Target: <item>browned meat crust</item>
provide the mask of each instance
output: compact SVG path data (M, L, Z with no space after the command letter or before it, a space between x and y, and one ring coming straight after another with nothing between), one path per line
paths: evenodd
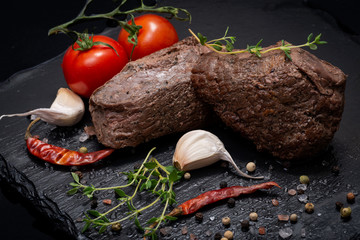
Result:
M282 51L276 51L265 54L260 58L250 54L224 55L213 53L204 54L193 69L192 81L199 97L204 101L210 104L221 119L230 127L255 143L258 150L264 150L281 159L294 159L314 155L324 148L332 139L339 126L344 106L344 92L346 76L341 70L324 61L319 59L310 53L302 49L293 49L291 53L292 61L288 60Z

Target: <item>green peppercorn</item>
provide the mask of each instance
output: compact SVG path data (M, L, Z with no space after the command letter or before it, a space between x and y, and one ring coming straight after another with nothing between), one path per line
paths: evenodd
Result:
M80 153L87 153L88 151L89 150L85 147L81 147L79 150Z
M310 181L308 176L305 175L301 175L303 176L300 176L300 183L305 184L309 184Z
M344 218L349 218L351 216L351 212L352 212L350 207L345 207L347 208L342 208L340 211L341 217Z
M123 228L122 227L120 223L115 223L111 225L111 230L114 231L119 231Z

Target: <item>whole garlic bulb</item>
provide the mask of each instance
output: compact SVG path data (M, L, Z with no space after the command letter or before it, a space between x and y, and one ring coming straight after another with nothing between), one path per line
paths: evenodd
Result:
M173 165L180 170L187 171L196 169L208 166L220 160L225 160L232 164L238 173L242 176L247 178L256 179L263 179L263 176L257 177L251 176L241 171L237 166L229 153L225 148L223 144L219 138L213 134L207 131L203 130L194 130L185 134L181 137L177 143L175 151L173 158Z

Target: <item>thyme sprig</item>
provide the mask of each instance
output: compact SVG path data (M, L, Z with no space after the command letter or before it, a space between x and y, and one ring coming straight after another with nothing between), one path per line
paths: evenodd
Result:
M152 148L141 165L141 166L133 171L124 172L122 173L128 177L128 183L124 185L98 188L93 185L85 185L81 183L79 177L76 173L72 173L73 180L70 184L73 188L67 192L70 196L80 191L89 198L93 198L95 193L102 191L114 190L114 191L118 197L118 204L104 213L101 213L96 210L88 210L84 219L85 224L82 230L83 232L90 228L90 227L97 228L100 233L104 232L109 227L127 220L133 220L138 229L146 232L143 236L150 237L153 239L157 238L156 232L162 223L168 220L176 220L176 217L166 216L166 213L169 206L176 203L173 187L174 183L180 180L183 176L183 172L178 170L172 166L164 166L157 161L154 157L150 157L155 148ZM156 222L158 224L153 228L147 227L143 228L138 218L142 212L154 206L157 202L161 202L164 206L160 216L149 219L145 224L151 224ZM133 200L138 193L145 191L145 190L156 197L152 202L145 206L137 208ZM110 221L107 217L109 214L118 209L125 204L128 210L126 215L114 221ZM131 194L127 194L122 189L130 187L133 189Z
M236 54L248 52L257 56L257 57L261 57L262 54L272 51L277 50L282 50L289 59L292 60L290 55L291 49L296 48L308 47L312 50L316 50L319 46L316 46L328 43L325 41L320 41L321 34L317 35L314 39L312 32L307 38L307 42L303 44L299 45L294 45L287 43L283 40L280 46L267 49L262 49L264 48L260 45L264 39L262 39L255 45L247 45L246 49L239 50L233 51L235 42L237 37L232 36L228 36L229 27L227 27L224 36L220 38L208 41L206 36L205 36L200 33L196 35L190 28L189 31L196 39L199 43L207 47L213 51L222 54Z
M48 36L55 34L64 33L71 37L75 34L76 38L75 41L82 38L84 33L75 30L71 28L76 24L82 22L97 20L107 20L112 22L116 27L116 25L120 26L124 29L129 33L128 42L133 44L133 51L136 46L138 42L138 37L139 30L143 27L135 24L134 17L134 13L160 13L167 14L169 18L174 18L181 21L187 21L191 22L191 15L186 9L167 6L157 7L156 5L150 6L144 4L143 0L140 1L140 6L133 9L123 11L122 8L128 0L118 0L119 4L112 10L106 13L92 14L85 14L91 5L95 0L87 0L85 5L76 17L68 22L64 23L52 28L48 32ZM129 17L131 20L131 24L128 24Z

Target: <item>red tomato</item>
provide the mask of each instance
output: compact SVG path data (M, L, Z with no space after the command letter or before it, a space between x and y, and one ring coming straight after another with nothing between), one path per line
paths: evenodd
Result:
M132 57L132 61L143 57L161 49L168 47L172 45L178 41L178 36L176 31L172 24L166 19L160 16L152 14L146 14L135 18L135 24L142 26L138 34L138 43L134 50ZM118 41L125 49L129 58L134 44L129 43L127 39L129 35L123 28L118 37ZM131 20L127 23L131 24Z
M71 45L64 55L62 66L66 82L72 91L84 97L89 98L95 89L102 85L116 74L121 71L124 66L128 61L127 55L123 47L115 40L106 36L98 35L93 37L93 42L102 42L111 45L114 49L104 45L93 45L90 49L82 51L74 51ZM79 48L79 46L76 42L74 45L74 49Z

